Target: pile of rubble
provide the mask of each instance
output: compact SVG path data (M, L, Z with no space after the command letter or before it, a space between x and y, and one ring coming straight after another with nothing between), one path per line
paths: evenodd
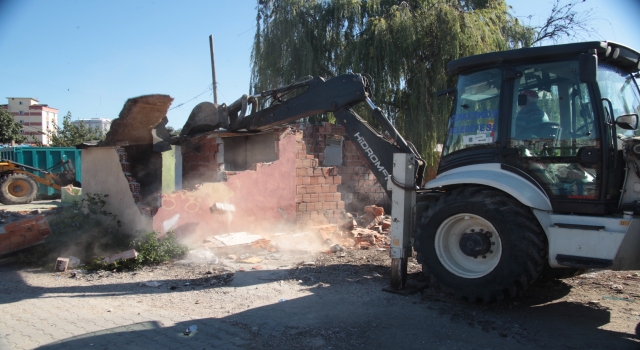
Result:
M346 249L361 250L375 249L380 250L388 250L390 246L390 235L391 221L390 217L386 216L383 208L373 205L364 207L364 215L357 215L347 214L348 219L340 224L332 224L311 227L304 232L286 233L278 233L270 235L262 235L245 232L237 232L213 236L204 239L201 246L189 252L179 263L191 263L195 262L217 264L220 258L230 259L240 263L255 264L261 263L266 255L280 251L320 251L327 254L343 254ZM121 260L135 259L138 254L134 249L129 251L113 254L103 260L106 265ZM73 257L59 258L56 264L56 271L63 272L69 267L80 265L78 259Z
M249 256L258 255L262 252L272 252L284 250L311 250L318 249L328 254L340 252L346 249L372 249L387 250L390 246L390 236L391 218L385 215L383 208L372 205L364 208L365 214L361 216L348 214L348 219L340 224L331 224L311 227L305 232L275 234L269 237L243 232L239 232L209 237L203 241L203 247L217 256L223 256L230 257L239 262L256 263L258 259L248 259Z
M0 256L9 253L35 245L43 242L45 238L51 234L49 226L44 215L25 215L18 213L8 212L4 210L0 212Z

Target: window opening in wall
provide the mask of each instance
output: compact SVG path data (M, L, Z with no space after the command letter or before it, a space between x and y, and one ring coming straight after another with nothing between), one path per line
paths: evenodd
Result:
M326 135L325 146L326 144L323 166L338 166L342 165L342 146L343 140L342 136L336 135Z
M277 149L277 144L273 133L240 137L229 137L224 139L224 154L225 170L232 171L243 171L251 169L254 164L272 162L278 160Z
M19 101L19 105L22 105L23 104L22 101Z
M20 115L24 115L24 113L22 110L20 111L19 112Z

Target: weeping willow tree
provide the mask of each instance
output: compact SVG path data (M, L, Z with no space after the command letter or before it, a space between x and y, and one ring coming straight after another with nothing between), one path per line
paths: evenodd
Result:
M434 98L434 92L455 86L455 80L446 74L446 64L451 60L470 55L519 47L532 42L534 32L509 15L505 0L422 0L404 1L374 0L258 0L257 26L252 55L252 90L256 92L291 83L310 75L319 75L328 78L349 72L360 72L370 74L374 83L372 100L380 107L405 138L412 142L427 160L433 162L435 145L443 141L446 128L446 120L451 107L451 100Z

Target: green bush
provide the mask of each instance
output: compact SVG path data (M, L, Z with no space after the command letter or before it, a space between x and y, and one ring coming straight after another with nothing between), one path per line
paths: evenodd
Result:
M157 264L161 263L184 256L188 250L188 247L178 242L174 232L169 232L164 238L158 238L156 232L149 232L141 239L133 242L132 244L139 254L136 260L142 265Z
M133 248L138 252L138 256L134 259L117 261L111 264L105 264L101 258L94 259L91 263L86 265L87 270L119 270L134 269L146 265L155 265L169 261L172 259L179 258L185 255L189 248L185 245L178 242L174 232L169 232L165 237L157 238L157 232L150 232L145 234L139 239L133 241L127 250Z
M65 257L71 255L78 257L82 261L89 261L96 256L109 252L119 251L128 249L133 236L120 230L121 224L116 215L105 210L107 195L87 193L83 199L70 206L62 208L57 214L48 216L47 220L52 233L42 244L23 250L19 253L19 257L22 262L41 265L54 264L57 257Z

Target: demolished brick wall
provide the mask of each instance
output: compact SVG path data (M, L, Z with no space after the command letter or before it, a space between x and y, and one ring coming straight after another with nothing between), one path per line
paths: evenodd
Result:
M153 229L163 233L173 229L178 236L187 235L195 239L235 232L260 232L266 230L285 230L284 225L294 225L296 216L296 174L295 170L296 152L296 137L288 128L272 132L277 141L279 159L273 162L256 164L248 171L224 171L224 138L215 137L211 134L193 138L191 145L183 145L183 170L184 188L192 188L188 190L162 194L162 206L153 219ZM236 208L234 213L215 213L210 208L216 203L226 203Z
M298 227L332 224L337 223L344 218L345 204L337 187L343 182L336 167L319 167L320 162L315 155L307 152L313 148L308 144L314 141L304 138L305 134L302 130L295 130L296 140L296 201L297 207L296 220Z
M373 204L384 207L389 205L389 201L383 188L378 182L376 178L345 133L344 129L340 126L325 122L320 125L304 124L298 124L296 127L304 131L304 140L307 147L306 151L319 161L319 165L322 166L325 158L326 140L328 136L338 135L343 137L344 141L342 147L342 165L337 167L337 171L341 176L341 182L339 183L338 190L341 194L341 198L345 205L346 210L356 212L361 210L364 206Z
M224 159L218 155L222 154L223 142L221 138L205 136L191 138L191 144L183 146L182 154L183 166L183 188L193 189L195 185L204 182L216 182L221 180L221 174L224 170Z

